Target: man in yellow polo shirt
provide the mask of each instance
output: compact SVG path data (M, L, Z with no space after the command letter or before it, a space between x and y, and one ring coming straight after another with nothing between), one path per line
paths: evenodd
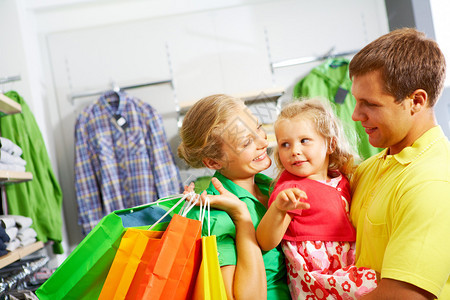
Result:
M350 76L353 81L352 92L357 101L352 117L354 121L359 121L365 129L372 146L387 149L365 161L359 166L351 181L353 198L350 217L357 230L356 250L357 266L373 268L378 274L378 287L361 299L450 299L450 143L436 122L433 108L442 91L445 78L445 59L436 42L427 38L424 34L413 29L404 28L390 32L367 45L350 62Z

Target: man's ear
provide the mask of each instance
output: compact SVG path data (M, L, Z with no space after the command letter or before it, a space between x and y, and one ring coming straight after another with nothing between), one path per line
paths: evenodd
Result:
M422 89L417 89L411 94L409 98L411 99L411 113L412 115L419 112L420 111L428 106L428 95L426 91Z
M222 168L222 163L221 163L218 161L214 160L210 158L203 158L202 161L205 166L210 169L219 170Z

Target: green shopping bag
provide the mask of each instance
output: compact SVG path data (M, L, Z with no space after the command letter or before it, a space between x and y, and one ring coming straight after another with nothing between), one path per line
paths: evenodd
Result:
M128 227L147 229L156 221L183 198L183 195L174 195L150 204L128 209L116 211L104 217L97 225L82 241L54 273L36 292L36 294L40 300L47 299L97 299L101 291L123 235ZM165 230L171 217L167 216L163 223L158 224L151 230ZM171 214L178 213L179 209L178 206Z

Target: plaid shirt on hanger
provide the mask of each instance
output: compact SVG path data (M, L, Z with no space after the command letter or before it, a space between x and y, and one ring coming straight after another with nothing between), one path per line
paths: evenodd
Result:
M94 103L83 110L78 117L75 127L75 184L79 215L79 223L84 234L89 233L102 218L113 211L149 203L166 196L182 192L181 179L165 134L161 117L152 106L123 92L115 92L111 91L104 94Z

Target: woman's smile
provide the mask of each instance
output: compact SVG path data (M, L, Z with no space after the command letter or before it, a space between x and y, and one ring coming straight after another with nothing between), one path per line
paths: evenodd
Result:
M267 152L265 151L264 153L252 160L255 161L256 161L256 162L264 160L267 156Z

